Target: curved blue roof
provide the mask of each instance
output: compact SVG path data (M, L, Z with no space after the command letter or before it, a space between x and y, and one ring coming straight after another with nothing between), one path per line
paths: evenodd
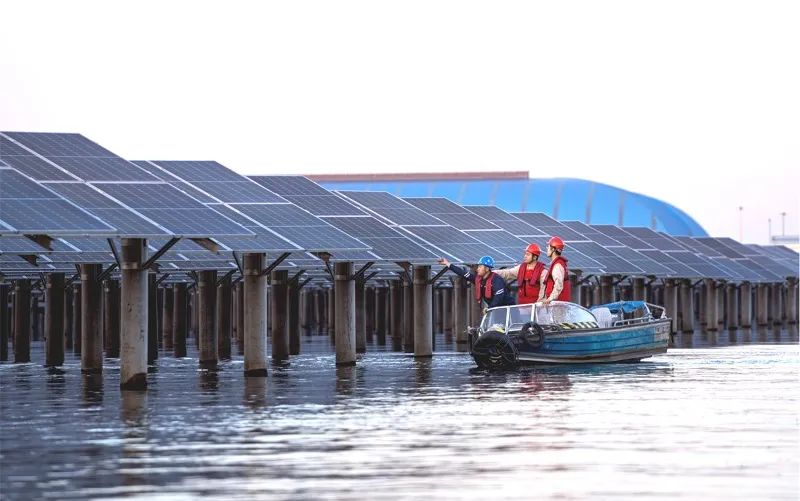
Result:
M412 197L430 196L445 197L462 205L494 205L509 212L541 212L561 221L575 220L590 224L612 224L622 226L642 226L673 235L692 236L707 236L706 231L692 218L677 207L657 199L601 183L573 178L545 179L469 180L403 181L368 181L320 182L325 188L333 190L386 191L401 197Z

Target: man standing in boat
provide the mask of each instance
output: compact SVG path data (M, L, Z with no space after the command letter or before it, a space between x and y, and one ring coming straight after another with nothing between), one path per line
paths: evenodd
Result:
M545 293L545 284L547 275L547 271L543 263L539 261L541 252L539 246L532 242L526 249L522 263L517 267L501 269L494 272L502 277L506 281L513 280L517 280L517 304L529 304L541 301L544 297Z
M571 290L568 275L567 260L561 255L564 248L564 243L562 239L557 236L553 236L548 242L547 251L547 255L551 260L551 264L546 276L545 297L539 304L546 305L553 301L571 301Z
M485 308L489 308L512 305L513 301L506 287L505 281L496 273L491 270L495 265L493 258L489 256L484 256L480 258L475 274L470 270L451 264L446 258L440 258L438 263L447 267L451 271L462 277L474 286L475 299Z

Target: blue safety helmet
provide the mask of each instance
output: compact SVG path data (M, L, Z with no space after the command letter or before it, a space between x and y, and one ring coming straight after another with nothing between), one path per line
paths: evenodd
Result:
M492 269L495 265L494 259L490 256L484 256L479 259L478 264L486 266Z

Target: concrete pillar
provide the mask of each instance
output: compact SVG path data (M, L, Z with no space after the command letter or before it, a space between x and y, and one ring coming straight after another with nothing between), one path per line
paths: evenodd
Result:
M768 312L769 294L768 284L756 284L757 318L757 326L767 326L769 322Z
M433 335L432 314L432 287L429 282L430 272L430 266L415 266L413 270L414 290L414 353L415 357L432 357L432 339Z
M355 286L355 313L356 317L355 321L356 331L356 353L366 353L366 329L367 319L365 295L365 285L363 281L357 280Z
M355 281L351 278L353 274L353 262L338 262L334 264L335 296L335 304L336 314L335 335L336 365L354 365L356 360L355 305Z
M739 318L740 327L749 328L752 324L752 315L753 311L752 306L752 288L750 282L745 282L740 285L739 295L740 299Z
M172 327L174 342L173 352L175 357L186 357L187 353L188 317L188 302L187 285L184 283L176 283L173 287L173 306Z
M164 303L164 299L165 291L164 287L157 286L157 324L158 328L157 347L157 352L163 348L164 319L163 317Z
M51 273L46 276L45 328L46 344L45 348L46 354L45 366L59 366L63 365L65 356L64 349L65 344L64 333L64 301L65 277L63 273ZM5 309L4 303L1 309Z
M596 284L593 285L592 290L592 304L595 305L603 304L600 285L596 283Z
M644 301L645 299L645 278L632 278L632 294L633 300Z
M31 281L27 279L22 279L14 281L14 363L26 363L31 361Z
M482 311L481 304L474 299L474 291L469 287L467 287L465 293L467 297L467 303L469 314L469 327L478 327L482 319Z
M308 305L309 303L308 298L309 296L307 288L306 290L300 290L299 293L300 302L299 307L299 324L300 328L310 334L307 324L309 314Z
M442 333L445 333L449 338L452 337L453 329L453 292L452 288L440 288L441 308L440 312L442 317Z
M106 347L106 358L119 358L120 350L120 300L119 285L117 281L112 279L108 279L103 282L103 298L104 296L103 323L104 336Z
M158 339L159 335L158 312L158 305L157 298L158 292L157 277L155 272L148 272L148 294L147 298L148 312L148 365L154 364L158 357Z
M666 315L672 318L671 329L671 333L675 333L677 324L676 319L677 315L678 295L678 289L676 286L675 280L671 279L666 279L664 286L664 306L666 310Z
M30 325L31 325L32 341L39 341L41 338L41 331L39 323L39 297L32 291L30 312L31 316Z
M739 324L739 320L738 287L733 283L728 283L726 289L726 301L725 328L729 330L736 329Z
M798 324L798 281L794 279L787 280L786 305L786 317L789 324Z
M414 314L413 291L413 284L407 280L403 280L403 348L406 353L414 353Z
M147 270L142 267L146 258L146 240L123 238L121 251L121 324L120 383L121 389L141 390L146 389L147 355L148 306L147 301L148 291Z
M246 253L243 257L244 279L244 366L245 376L256 377L267 377L266 353L267 311L266 305L267 297L267 290L266 277L261 274L264 269L265 253Z
M569 274L568 278L570 283L571 291L571 296L570 301L574 303L580 303L580 288L578 278L578 276L574 274Z
M614 293L613 276L600 276L600 300L602 304L613 302L614 298Z
M103 347L100 317L101 309L101 292L98 277L102 270L102 264L80 264L80 270L82 300L81 304L82 326L82 333L81 372L89 374L102 373L103 363Z
M718 289L716 281L713 279L705 279L704 283L705 293L705 302L704 300L705 311L706 329L710 331L716 331L718 328L719 313L718 308Z
M173 288L164 287L164 297L162 317L163 321L162 326L163 345L165 352L174 352L174 293Z
M299 315L300 311L300 289L298 281L294 280L290 285L288 289L288 320L289 342L289 355L299 355L301 342Z
M244 355L244 338L245 340L244 331L244 314L245 312L244 307L245 303L244 296L244 281L238 282L236 287L237 301L236 312L238 328L237 331L237 350L240 355Z
M81 295L81 286L79 282L72 285L73 295L72 293L73 300L71 305L72 313L72 320L73 346L73 352L76 356L81 354L81 339L82 325L81 306L82 302Z
M722 282L717 285L717 313L718 329L724 329L725 321L725 311L726 307L725 300L725 284L726 283Z
M336 302L335 297L335 284L327 290L327 307L325 311L327 315L327 326L329 334L332 340L335 340L335 321L336 311L335 306ZM320 322L323 318L322 311L320 311ZM321 307L326 303L320 302Z
M73 311L72 307L73 295L73 290L71 286L65 286L64 303L63 309L64 313L64 328L65 346L66 350L71 351L73 348L73 333L72 329L73 323Z
M372 342L374 333L376 329L376 293L374 288L365 286L364 298L365 306L365 334L367 343Z
M288 303L287 298L288 270L276 270L271 273L270 294L271 301L272 349L272 357L273 361L283 361L288 359L289 355L288 324Z
M387 288L383 287L379 287L375 289L376 293L376 330L377 344L381 346L386 345L386 335L388 328L387 323L387 308L388 304L387 299Z
M443 310L443 296L441 288L432 286L432 295L431 299L432 305L432 325L434 334L439 333L443 333L445 329Z
M195 346L199 348L199 338L198 334L199 330L199 296L197 287L195 287L190 291L189 298L189 335L194 338Z
M10 285L5 283L0 283L0 361L7 361L9 356L8 349L10 330L10 323L11 311L8 306L10 291Z
M770 319L774 325L778 325L782 324L785 315L784 311L783 296L783 283L775 283L771 285L771 297L769 304Z
M403 312L402 308L403 302L403 294L402 285L400 280L392 280L389 284L390 318L390 328L393 350L398 351L402 350L403 340Z
M694 332L695 323L694 306L694 293L691 280L685 279L680 282L680 299L682 323L681 330L685 333L690 333Z
M230 275L222 279L217 287L216 318L216 330L218 355L220 360L230 360L232 355L231 350L232 324L232 288Z
M465 281L462 277L458 276L453 280L453 312L454 318L453 323L457 348L468 346L468 339L467 326L468 322L467 287Z
M197 306L199 318L198 330L199 348L199 363L202 368L213 368L217 366L218 358L218 346L216 332L216 290L217 272L213 270L198 271L197 294Z

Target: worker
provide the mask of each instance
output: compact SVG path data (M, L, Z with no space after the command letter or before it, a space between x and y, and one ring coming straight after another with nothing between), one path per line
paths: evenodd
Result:
M541 252L539 246L532 242L526 249L524 254L523 261L519 266L505 269L496 270L495 273L506 281L513 280L517 280L517 304L529 304L541 301L544 297L545 291L545 284L547 273L544 264L539 261Z
M568 276L567 259L562 256L564 248L564 243L562 239L557 236L553 236L548 242L547 251L547 255L551 260L550 268L547 273L545 285L545 297L540 303L546 305L553 301L571 301L571 295L570 284L568 280Z
M496 273L492 271L495 265L494 259L490 256L482 256L478 262L477 268L475 273L467 269L451 264L446 258L440 258L438 262L446 267L451 271L464 278L468 283L472 283L474 286L475 299L480 303L484 310L487 308L512 305L513 301L504 280Z

